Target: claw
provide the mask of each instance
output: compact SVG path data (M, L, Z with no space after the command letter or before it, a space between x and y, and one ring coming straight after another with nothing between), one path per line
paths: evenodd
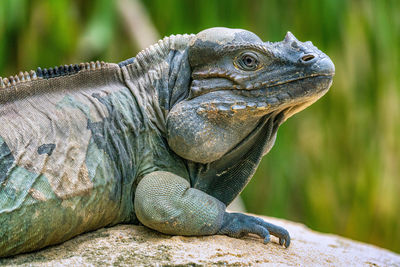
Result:
M286 247L284 248L288 248L290 245L290 238L287 238L284 246Z
M285 237L280 237L279 239L279 243L280 245L284 245L285 248L288 248L290 245L290 237L287 235L283 236Z
M264 244L269 243L270 241L270 234L275 236L279 238L279 244L289 248L290 242L290 236L287 230L281 227L266 222L262 219L238 213L229 213L225 212L223 222L221 229L216 233L221 234L225 234L229 236L236 237L241 237L248 233L256 234L257 235L264 239Z

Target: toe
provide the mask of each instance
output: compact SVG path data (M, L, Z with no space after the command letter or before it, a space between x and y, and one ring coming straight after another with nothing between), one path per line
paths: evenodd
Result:
M264 244L266 244L270 242L270 236L269 235L265 237L264 240Z
M290 236L288 236L285 240L285 245L284 245L287 249L290 245Z

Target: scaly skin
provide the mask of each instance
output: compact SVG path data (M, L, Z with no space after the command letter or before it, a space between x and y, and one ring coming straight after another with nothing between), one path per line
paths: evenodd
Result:
M264 43L252 32L223 28L212 28L193 35L181 35L165 38L133 58L117 64L95 62L27 72L0 81L0 167L0 257L31 251L67 240L81 233L119 223L141 223L160 232L176 235L201 235L224 234L237 238L249 233L259 235L267 244L271 234L278 237L280 245L289 246L290 238L286 230L249 215L225 212L226 207L243 189L251 178L261 159L273 146L278 128L286 119L310 105L328 91L332 81L334 67L330 59L309 42L301 43L289 32L281 43Z

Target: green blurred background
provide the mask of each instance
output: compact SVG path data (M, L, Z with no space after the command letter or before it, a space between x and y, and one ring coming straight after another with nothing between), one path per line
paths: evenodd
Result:
M111 62L118 62L133 56L149 42L166 35L181 33L195 33L209 27L222 26L247 29L256 33L264 40L281 41L287 31L292 31L300 41L311 40L315 45L331 57L336 66L336 75L330 92L314 105L292 118L280 128L276 145L263 160L255 176L242 194L248 212L279 217L301 222L318 231L334 233L381 246L400 253L400 178L400 5L400 1L383 1L311 0L307 1L279 0L264 1L214 0L191 1L181 0L156 0L152 1L126 0L73 1L63 0L46 1L12 0L0 0L0 74L4 77L15 74L19 71L99 59Z

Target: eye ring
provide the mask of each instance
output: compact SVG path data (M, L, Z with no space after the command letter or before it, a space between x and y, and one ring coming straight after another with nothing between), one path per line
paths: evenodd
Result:
M243 70L248 71L253 71L259 68L260 64L260 63L256 54L251 52L245 52L238 57L236 65Z

